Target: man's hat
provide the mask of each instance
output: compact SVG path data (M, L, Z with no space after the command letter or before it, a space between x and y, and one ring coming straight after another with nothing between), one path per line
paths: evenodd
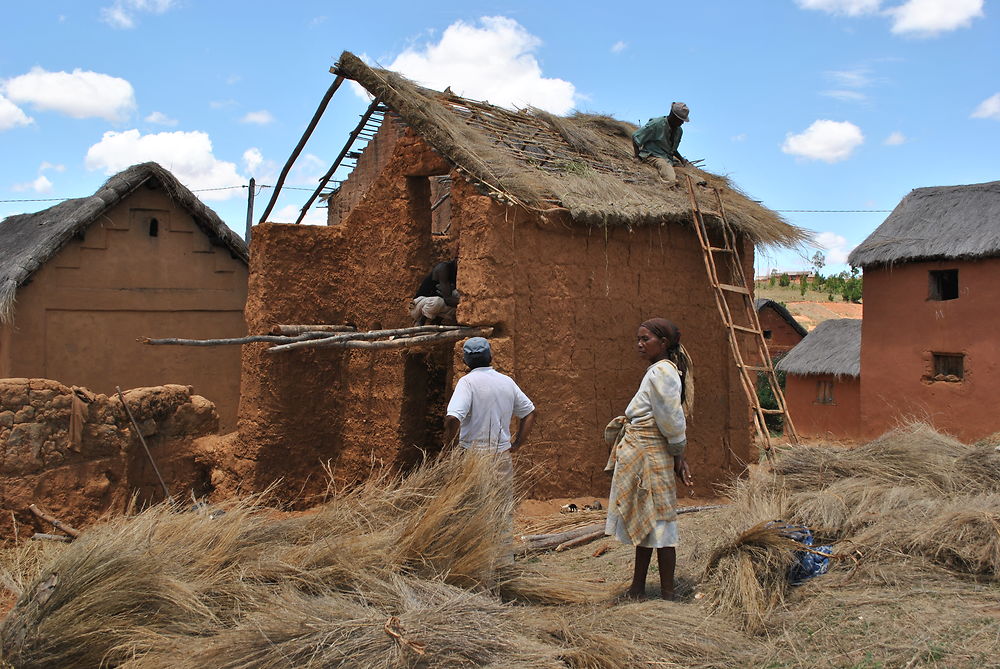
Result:
M488 340L482 337L472 337L465 342L463 346L463 354L470 354L491 353L491 348Z
M689 108L684 102L673 102L671 106L671 114L679 118L683 122L689 122Z

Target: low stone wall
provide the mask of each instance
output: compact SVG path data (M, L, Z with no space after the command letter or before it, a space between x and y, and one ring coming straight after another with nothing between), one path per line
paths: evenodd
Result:
M21 534L35 530L52 531L37 524L26 508L34 502L72 525L85 525L103 514L122 510L134 496L140 506L163 499L163 491L117 396L95 394L83 388L71 388L49 379L0 378L0 538L11 538L17 524L29 525L16 530ZM218 432L219 418L213 403L192 393L189 386L169 385L134 389L123 393L155 460L175 499L207 494L211 489L211 467L198 459L192 445L196 438Z

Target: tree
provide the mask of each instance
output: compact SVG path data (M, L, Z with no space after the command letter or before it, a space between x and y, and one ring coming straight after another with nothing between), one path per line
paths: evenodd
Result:
M820 251L816 251L811 259L811 264L816 274L825 266L825 255Z
M800 276L800 295L803 296L805 295L807 287L807 276L804 274Z
M779 278L778 283L780 287L786 287L790 286L791 281L789 275L786 273L782 273Z

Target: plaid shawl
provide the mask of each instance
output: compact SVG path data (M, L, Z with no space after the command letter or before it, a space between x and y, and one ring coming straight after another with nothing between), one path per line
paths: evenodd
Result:
M605 470L614 470L616 496L609 501L609 510L617 512L622 518L627 532L634 545L638 545L654 528L657 521L676 521L676 487L672 456L668 454L666 438L662 435L652 416L637 423L629 423L625 416L619 416L611 421L605 429L605 439L612 450Z

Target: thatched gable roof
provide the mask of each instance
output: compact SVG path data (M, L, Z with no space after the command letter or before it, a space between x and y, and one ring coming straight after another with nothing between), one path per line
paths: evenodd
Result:
M831 374L839 376L860 376L861 334L862 321L858 319L833 319L822 322L788 353L776 366L778 370L797 375L822 374Z
M0 222L0 323L11 320L17 288L73 238L84 230L102 214L148 181L155 180L173 200L187 210L202 230L245 262L249 259L248 247L242 238L230 229L218 216L168 171L156 163L150 162L133 166L113 176L92 196L67 200L39 212L9 216Z
M691 209L687 187L664 188L653 168L635 161L630 135L637 127L607 116L579 114L564 118L533 109L514 111L424 88L394 72L370 67L353 54L344 51L339 60L336 72L357 82L390 109L479 188L501 202L516 204L541 212L567 211L575 222L598 226L633 226L691 221ZM729 221L759 244L794 246L808 237L804 231L789 224L777 213L744 196L726 178L693 168L678 168L678 172L720 188ZM699 201L704 210L718 209L712 191L699 187Z
M755 308L758 313L765 307L771 308L799 334L804 337L809 333L794 317L785 306L780 303L770 299L764 298L757 298L755 301Z
M914 189L903 199L881 225L848 256L850 264L857 267L917 260L972 258L1000 256L1000 180L978 184Z

